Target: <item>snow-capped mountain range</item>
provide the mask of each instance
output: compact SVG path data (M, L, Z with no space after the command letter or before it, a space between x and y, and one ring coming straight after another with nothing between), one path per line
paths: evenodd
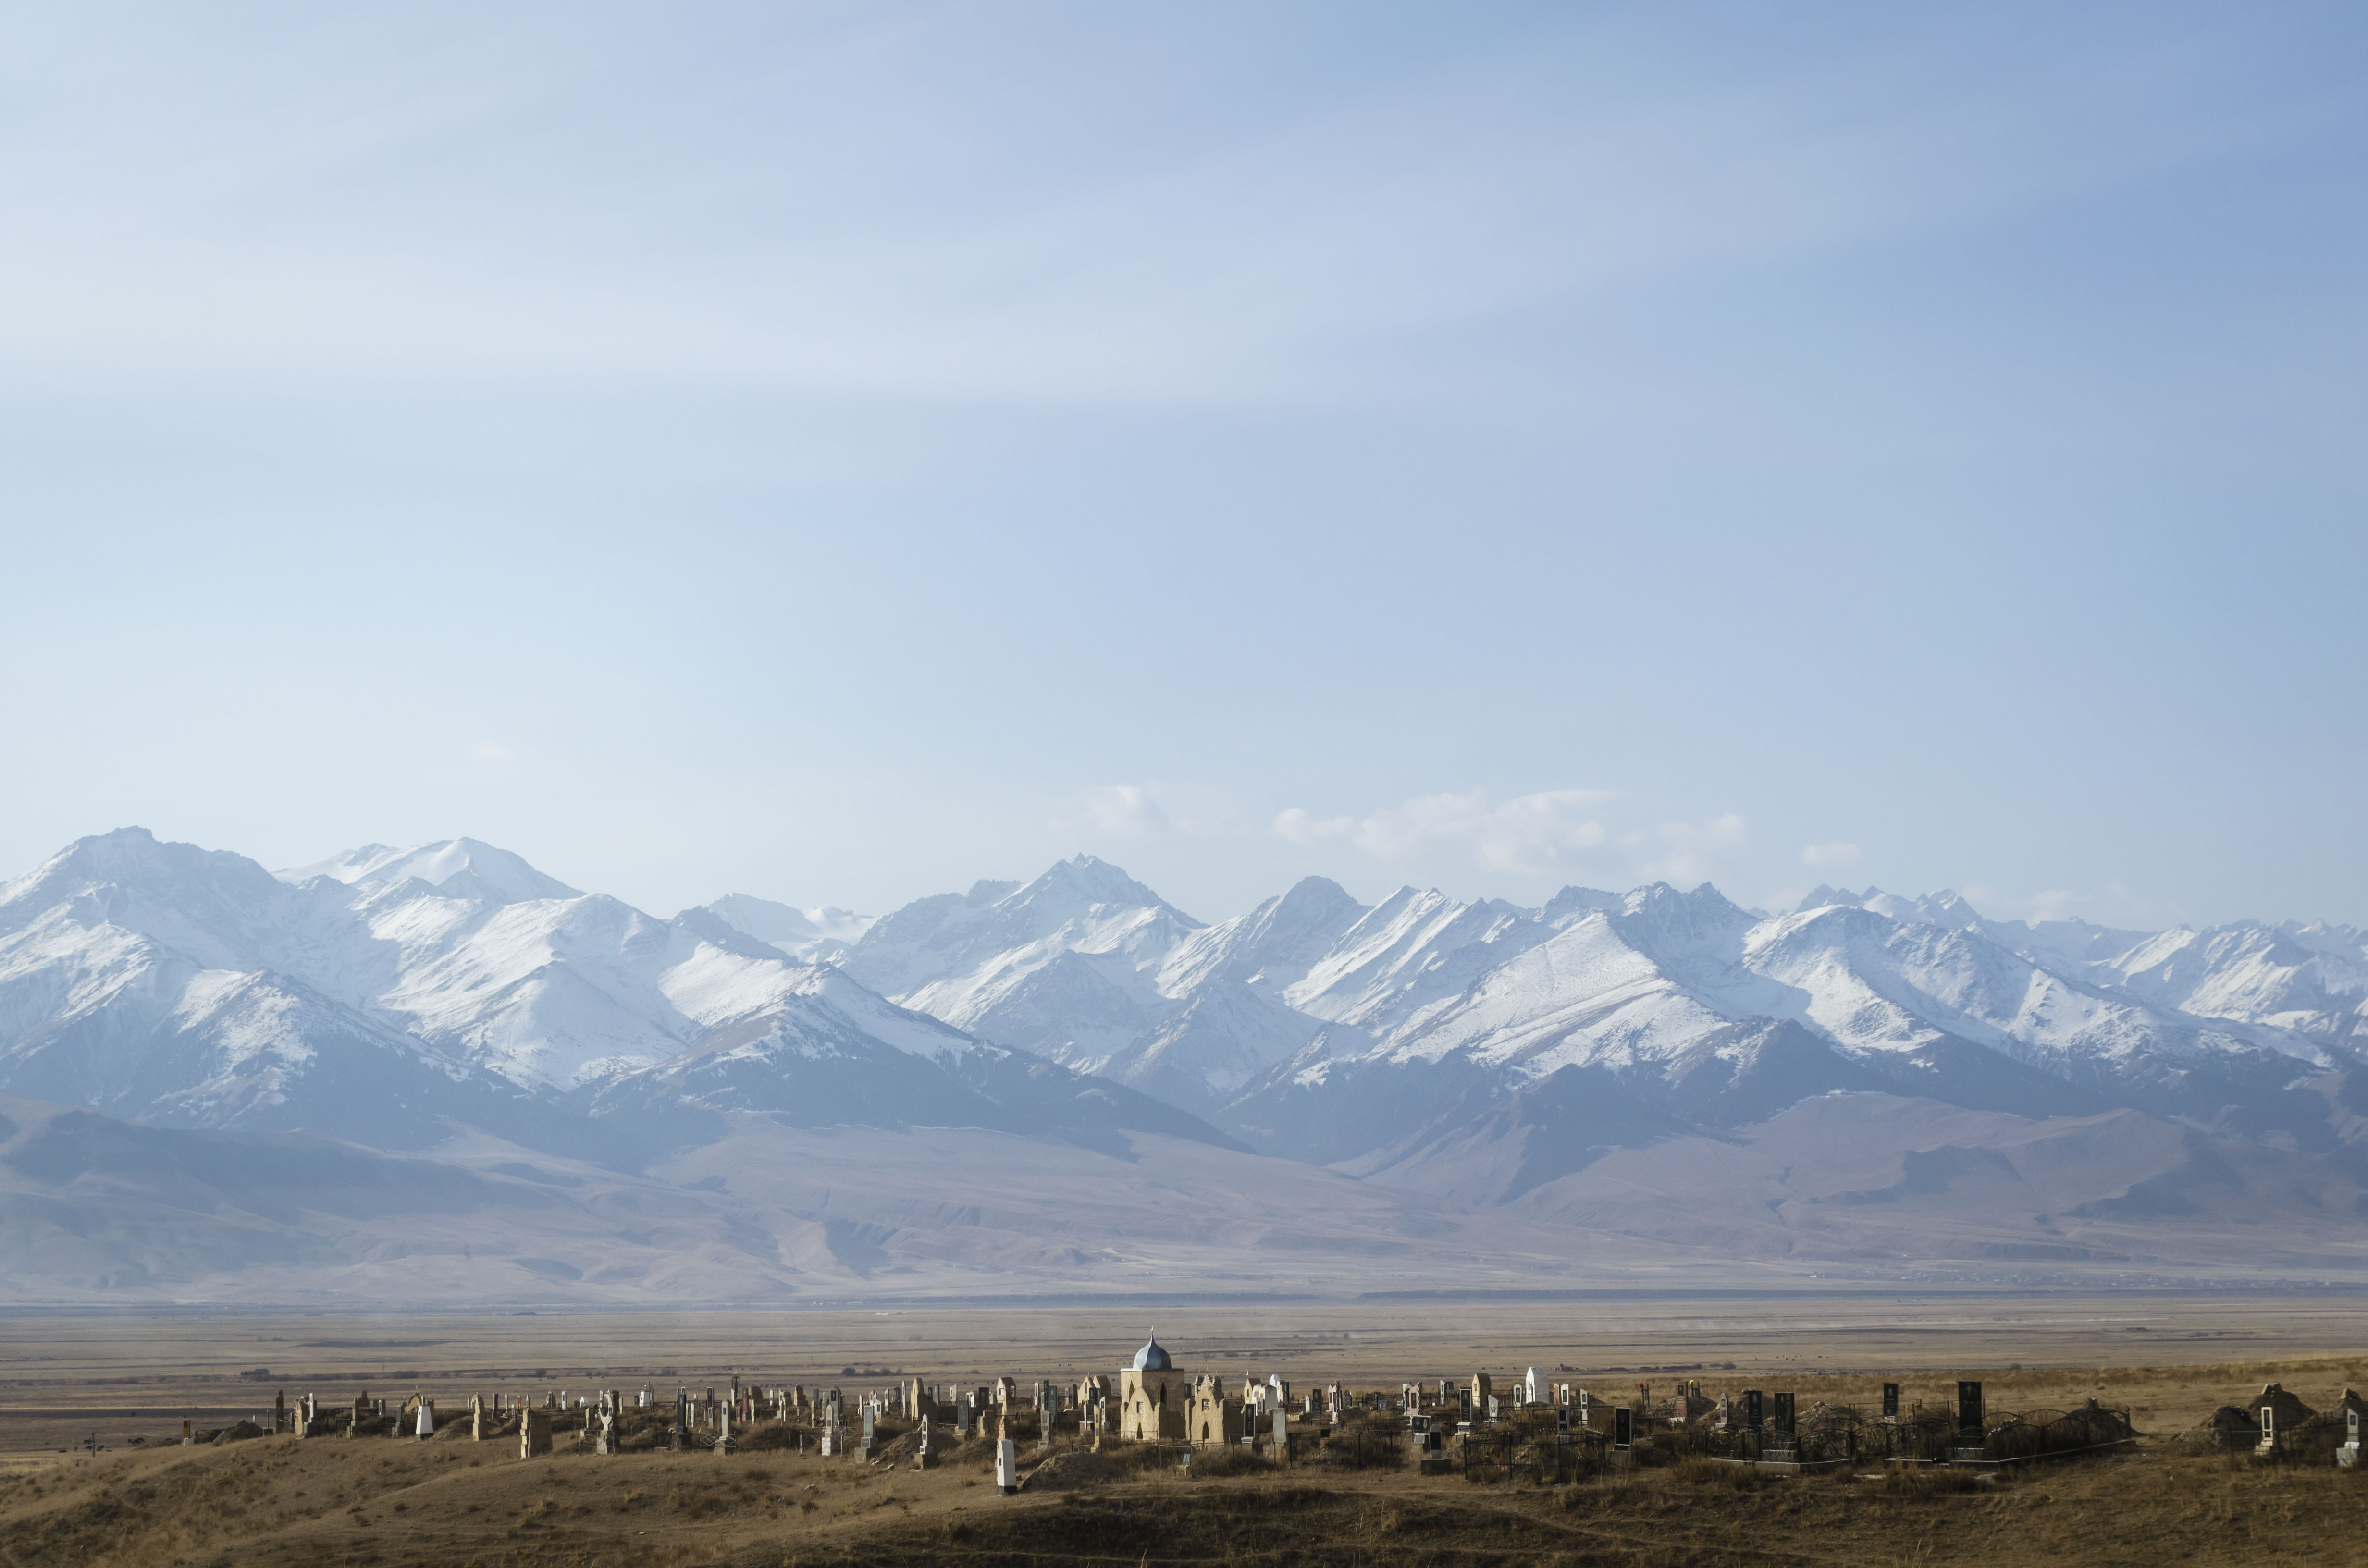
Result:
M1784 915L1742 910L1706 884L1686 892L1659 883L1621 894L1572 887L1535 908L1402 887L1370 908L1318 877L1222 925L1201 926L1115 869L1082 856L1025 886L993 882L911 904L880 920L843 959L847 971L896 1001L979 1035L1145 1089L1259 1145L1330 1162L1366 1159L1454 1115L1568 1072L1602 1079L1594 1099L1630 1107L1643 1129L1662 1114L1747 1119L1816 1092L1878 1085L1972 1107L2049 1115L2126 1105L2225 1131L2336 1142L2326 1086L2353 1067L2368 1006L2368 934L2321 925L2140 933L2065 922L1992 923L1952 892L1915 899L1822 888Z
M1066 1073L998 1072L1013 1053L885 1000L837 968L800 962L702 908L667 921L544 876L513 854L465 838L399 851L374 846L274 876L254 861L125 830L80 841L0 888L0 1086L10 1092L171 1125L326 1131L384 1148L423 1147L457 1124L489 1127L527 1141L570 1142L602 1109L666 1084L665 1097L694 1108L718 1096L775 1111L845 1119L848 1080L862 1081L856 1099L913 1096L966 1125L1070 1126L1099 1137L1111 1121L1190 1130L1199 1124L1165 1106ZM768 1063L770 1095L723 1087L749 1062ZM1056 1083L1093 1096L1084 1110L1063 1103Z
M1570 1223L1568 1216L1700 1215L1701 1195L1648 1204L1606 1172L1691 1169L1673 1150L1765 1149L1767 1204L1833 1202L1793 1155L1857 1117L1871 1141L1851 1158L1956 1165L1883 1140L1949 1135L2031 1163L2024 1187L2114 1226L2207 1212L2237 1234L2262 1192L2305 1192L2339 1231L2368 1213L2368 933L2321 924L2149 932L1988 920L1952 892L1913 899L1824 888L1782 914L1741 909L1713 888L1566 889L1536 907L1401 887L1370 907L1320 877L1212 926L1091 856L869 917L734 894L666 920L557 881L511 853L466 838L400 849L374 845L286 871L128 829L79 841L0 888L0 1093L158 1127L325 1136L385 1150L524 1150L643 1182L707 1149L716 1183L763 1140L878 1129L907 1142L865 1144L866 1160L933 1159L920 1130L1031 1141L1053 1190L1084 1178L1064 1160L1137 1161L1144 1147L1207 1149L1217 1171L1324 1167L1322 1181ZM891 1226L866 1241L803 1210L784 1221L868 1256L890 1238L941 1261L965 1245ZM900 1223L964 1224L977 1208L922 1167ZM2077 1182L2044 1176L2060 1148L2081 1150ZM2118 1148L2150 1150L2117 1187Z

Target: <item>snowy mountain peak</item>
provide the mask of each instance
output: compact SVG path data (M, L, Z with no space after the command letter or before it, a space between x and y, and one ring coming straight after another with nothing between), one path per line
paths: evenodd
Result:
M1013 910L1026 909L1042 915L1082 916L1097 906L1110 908L1146 908L1165 911L1189 927L1197 928L1203 924L1172 908L1162 897L1118 867L1082 853L1070 861L1058 862L1021 890L1006 895L998 903Z
M1558 928L1589 914L1622 912L1627 903L1620 894L1572 885L1564 888L1538 910L1537 917L1545 924Z
M1191 932L1165 960L1158 979L1158 989L1165 996L1180 997L1219 975L1231 977L1270 997L1299 980L1367 913L1342 887L1327 879L1311 875L1241 916Z
M268 891L255 880L263 868L233 852L206 850L193 845L159 840L146 828L132 826L75 840L39 866L0 885L0 908L26 902L45 906L70 891L136 886L153 890L167 903L209 903L225 897L234 900Z
M461 837L401 849L371 844L313 864L277 872L284 881L300 884L322 876L365 892L395 885L409 880L422 882L444 896L502 904L584 896L581 892L539 871L518 855L471 838Z
M1862 893L1821 885L1795 904L1794 914L1829 907L1862 908L1903 923L1938 926L1951 930L1986 924L1983 916L1960 894L1949 888L1912 899L1891 894L1871 884Z

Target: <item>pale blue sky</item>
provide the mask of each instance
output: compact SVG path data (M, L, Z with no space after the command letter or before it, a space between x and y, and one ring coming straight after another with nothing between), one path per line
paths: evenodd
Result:
M1965 889L1992 915L2368 919L2368 25L2356 6L689 6L123 7L9 6L0 62L1 871L123 823L290 864L357 843L474 835L662 913L730 891L873 909L1089 849L1213 919L1315 870L1372 899L1402 880L1535 902L1562 883L1703 879L1764 904L1827 881Z

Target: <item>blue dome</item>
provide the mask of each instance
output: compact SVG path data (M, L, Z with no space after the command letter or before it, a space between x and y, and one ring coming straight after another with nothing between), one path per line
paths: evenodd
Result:
M1154 1340L1150 1341L1136 1353L1132 1368L1136 1370L1171 1370L1172 1365L1168 1353Z

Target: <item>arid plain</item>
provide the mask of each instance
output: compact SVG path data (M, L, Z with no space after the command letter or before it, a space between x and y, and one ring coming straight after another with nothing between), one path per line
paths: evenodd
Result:
M1345 1305L903 1309L663 1314L17 1316L0 1320L0 1550L22 1568L75 1564L992 1562L1601 1562L2073 1561L2368 1562L2368 1488L2358 1474L2183 1453L2177 1436L2275 1380L2317 1408L2368 1381L2368 1304L2352 1298L2005 1297L1965 1294ZM928 1473L786 1451L517 1458L517 1442L468 1440L470 1394L728 1383L729 1379L879 1387L894 1375L965 1381L1111 1373L1154 1329L1185 1369L1394 1391L1401 1381L1545 1367L1614 1400L1641 1381L1795 1391L1802 1400L1873 1404L1885 1380L1929 1404L1948 1399L1959 1376L1983 1377L1993 1409L2069 1408L2092 1398L2129 1411L2144 1438L2134 1453L2044 1465L1965 1490L1866 1471L1804 1479L1737 1478L1691 1463L1536 1487L1306 1462L1289 1469L1128 1463L1121 1448L1080 1483L997 1497L984 1445L973 1439ZM363 1392L427 1392L448 1415L438 1440L266 1438L183 1449L180 1421L212 1428L310 1392L326 1407Z

